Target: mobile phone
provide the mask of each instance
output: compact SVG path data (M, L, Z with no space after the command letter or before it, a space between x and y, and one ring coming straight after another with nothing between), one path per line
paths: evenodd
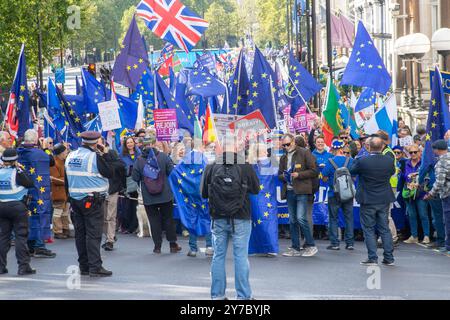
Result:
M104 150L104 146L100 144L97 144L97 149L101 151L102 153Z

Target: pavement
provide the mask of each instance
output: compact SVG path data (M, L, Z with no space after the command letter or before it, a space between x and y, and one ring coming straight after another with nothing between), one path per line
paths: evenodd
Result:
M105 299L122 300L136 300L147 299L176 300L180 299L197 300L209 299L210 277L210 259L199 253L196 258L187 257L188 247L188 238L180 238L179 243L184 249L179 253L170 255L167 241L163 245L161 256L152 253L153 245L151 238L138 238L134 235L119 235L113 252L102 251L104 266L114 272L113 276L108 278L90 278L71 274L71 268L77 268L77 255L73 239L57 240L47 247L57 253L56 259L32 258L32 266L38 270L36 276L18 277L13 247L8 256L9 275L0 275L0 300L66 299L101 300ZM316 300L321 299L374 299L378 300L393 299L450 299L450 257L419 245L410 245L402 244L395 250L396 265L367 268L358 263L367 256L364 243L356 242L354 251L344 250L342 245L340 251L331 251L325 250L328 243L324 241L317 241L319 252L315 257L250 257L250 281L255 298L259 300L296 299ZM227 259L227 297L235 299L232 253L230 249ZM280 248L283 252L290 243L288 240L280 240ZM199 240L199 246L204 248L204 240Z

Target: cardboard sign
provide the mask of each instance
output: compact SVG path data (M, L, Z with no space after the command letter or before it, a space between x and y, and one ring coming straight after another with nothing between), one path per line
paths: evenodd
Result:
M260 110L256 110L229 124L229 128L236 134L239 140L249 140L254 139L259 136L263 135L270 131L265 119Z
M217 136L225 136L227 131L230 131L230 126L229 128L230 123L239 119L243 117L239 115L223 114L213 114L213 117L217 134L219 135Z
M117 100L106 101L107 102L98 103L98 108L99 112L100 120L102 124L102 131L109 131L117 129L123 127L120 120L119 109L119 105Z
M176 109L155 109L153 112L154 122L158 141L176 141L178 138L178 124L176 114Z
M307 116L306 106L301 106L298 111L295 115L294 121L294 125L297 132L306 132L308 131L308 127Z

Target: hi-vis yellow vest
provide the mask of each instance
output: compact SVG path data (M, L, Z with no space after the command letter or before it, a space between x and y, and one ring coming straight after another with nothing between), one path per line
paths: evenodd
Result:
M397 161L395 155L395 154L391 148L390 147L386 147L381 154L386 155L389 153L390 153L393 155L394 161L395 173L392 177L391 175L390 181L391 187L394 189L396 189L398 184L398 179L399 169L397 165Z

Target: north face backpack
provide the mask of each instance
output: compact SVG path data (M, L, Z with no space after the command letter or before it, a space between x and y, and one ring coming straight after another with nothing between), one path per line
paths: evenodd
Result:
M226 165L215 165L212 170L212 175L211 182L209 186L209 203L213 213L217 216L220 216L226 218L232 218L243 208L247 191L246 186L242 181L242 171L239 165Z
M355 194L355 189L353 181L350 173L347 167L351 158L347 157L343 167L339 168L333 160L329 159L330 162L335 169L333 184L333 187L336 199L338 199L342 203L350 201L354 198Z

